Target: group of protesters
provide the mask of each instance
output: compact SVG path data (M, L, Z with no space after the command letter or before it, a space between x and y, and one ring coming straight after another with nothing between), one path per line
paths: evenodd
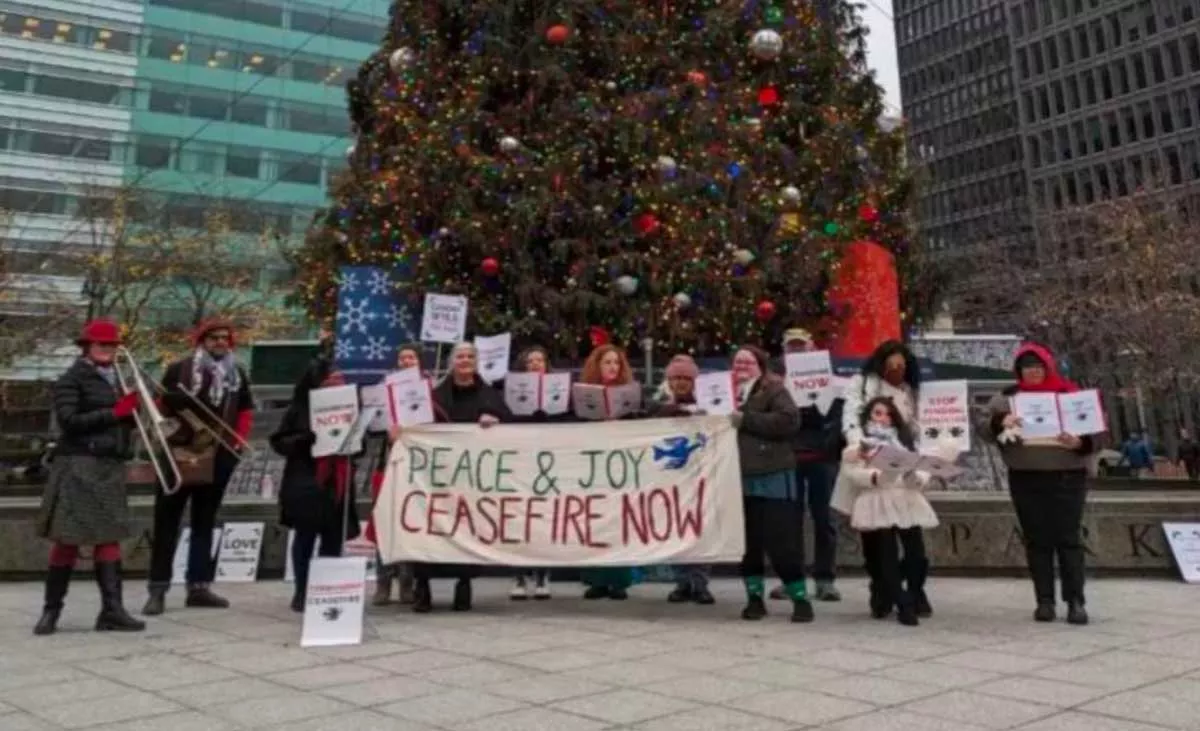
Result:
M840 513L860 538L869 587L870 616L912 626L934 613L926 587L930 567L923 532L939 523L926 493L931 477L919 471L900 474L875 469L868 457L885 444L913 451L940 448L922 443L916 415L922 377L914 354L900 341L881 344L828 409L796 404L769 353L753 345L737 348L730 361L738 407L728 418L737 435L746 549L739 568L747 596L741 618L761 621L768 613L768 599L790 602L790 620L805 623L815 619L811 599L834 603L842 598L834 579ZM44 611L35 633L54 632L79 546L94 545L104 604L96 629L136 631L145 627L122 607L117 542L130 533L122 478L137 403L113 375L113 355L121 337L114 323L90 323L79 340L81 357L55 385L55 417L64 435L52 465L41 533L54 542ZM992 401L983 434L997 443L1009 469L1012 497L1022 529L1036 600L1035 620L1052 622L1056 618L1055 561L1071 624L1084 624L1082 520L1087 456L1095 449L1091 439L1064 435L1050 443L1021 439L1021 421L1011 413L1009 397L1018 391L1069 392L1076 387L1060 375L1052 355L1040 345L1025 344L1014 362L1015 385ZM281 523L296 531L291 554L296 574L292 609L303 612L314 547L323 556L340 556L346 540L357 537L351 457L313 457L309 392L346 381L326 353L314 359L296 384L292 402L269 442L287 460L280 488ZM249 399L245 374L229 360L233 329L224 323L200 330L194 355L182 363L184 378L164 386L167 407L176 391L205 398L242 433L249 432ZM483 429L510 422L554 423L574 420L571 415L514 417L506 405L502 389L480 376L477 350L470 342L452 348L447 371L431 392L437 422L476 423ZM220 609L230 604L210 591L212 560L199 525L219 506L222 485L188 485L156 502L156 557L173 555L182 506L192 500L193 540L188 572L188 606ZM389 604L395 586L401 602L420 614L434 610L433 580L453 579L452 609L471 610L473 566L416 563L379 565L375 604ZM668 362L662 384L631 419L700 415L694 388L700 369L691 356L679 353ZM605 343L591 350L578 379L581 383L620 387L635 380L624 350ZM589 567L580 572L586 600L626 600L640 573L633 567ZM675 584L664 599L674 603L714 604L707 565L674 566ZM511 600L551 598L549 571L514 571ZM161 614L170 577L170 561L156 561L145 615ZM517 355L515 371L548 372L552 363L547 350L535 346ZM807 330L787 329L779 348L785 353L818 349ZM814 551L810 585L804 538L805 514L812 518ZM398 368L421 368L420 348L401 348ZM382 451L401 436L395 428L366 448ZM767 593L767 561L780 583ZM371 481L377 497L384 476L376 469Z

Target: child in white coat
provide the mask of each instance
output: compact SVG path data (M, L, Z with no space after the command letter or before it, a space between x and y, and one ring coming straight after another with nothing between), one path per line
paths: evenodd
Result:
M922 530L938 526L937 516L923 492L930 476L925 472L885 473L868 465L869 456L881 446L888 445L916 451L911 429L890 397L875 397L860 412L861 440L850 444L845 450L837 484L830 506L849 517L852 527L861 532L863 549L868 564L877 567L878 576L872 576L871 613L877 619L886 618L895 607L900 624L917 626L919 616L932 614L924 589L924 571L927 561Z

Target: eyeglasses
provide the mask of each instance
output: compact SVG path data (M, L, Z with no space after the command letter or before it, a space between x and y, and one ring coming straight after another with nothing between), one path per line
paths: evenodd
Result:
M205 336L205 341L223 341L227 342L231 340L231 336L227 333L210 333Z

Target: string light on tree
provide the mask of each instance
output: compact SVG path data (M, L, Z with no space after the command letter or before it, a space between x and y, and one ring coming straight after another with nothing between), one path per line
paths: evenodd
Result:
M406 294L418 301L427 291L468 296L470 327L474 332L513 332L517 343L546 345L555 357L581 358L593 346L592 327L609 341L635 349L648 338L666 352L726 353L733 343L770 341L779 322L835 331L844 314L827 304L825 288L836 278L842 253L853 241L876 240L895 256L907 282L913 278L908 208L913 182L903 163L904 130L882 131L877 122L884 110L879 88L865 66L862 28L849 1L773 0L727 8L720 3L647 3L641 0L535 6L516 0L498 0L451 13L447 4L393 2L383 42L352 81L347 105L357 134L348 169L330 181L331 202L293 258L301 279L298 297L316 317L336 306L336 273L343 264L403 267Z

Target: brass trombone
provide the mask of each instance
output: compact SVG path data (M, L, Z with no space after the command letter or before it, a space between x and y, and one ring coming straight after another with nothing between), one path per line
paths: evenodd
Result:
M138 408L134 413L135 423L158 482L166 494L174 494L182 485L183 480L179 467L174 458L168 439L177 426L165 418L159 409L147 384L147 380L128 350L123 347L117 350L114 362L114 368L121 391L126 394L137 393L139 403Z

